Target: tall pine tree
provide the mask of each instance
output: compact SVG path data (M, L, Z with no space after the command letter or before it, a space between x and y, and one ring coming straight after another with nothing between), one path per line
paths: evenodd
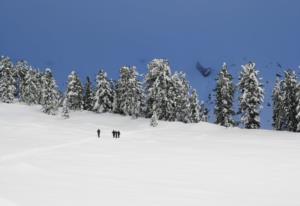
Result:
M72 110L81 110L83 107L83 90L82 85L78 76L75 71L72 71L70 75L68 76L68 80L67 91L66 95L68 99L69 104L69 108Z
M171 99L168 96L169 90L172 84L171 74L171 70L168 61L164 59L153 59L148 65L148 72L145 78L147 100L146 104L147 106L146 117L152 117L153 112L156 111L158 119L165 120L169 119L168 107L171 103Z
M86 81L84 88L84 92L83 103L84 101L83 109L86 110L91 111L93 110L94 100L94 96L93 91L92 84L89 77L88 78L87 76Z
M57 87L56 83L53 77L52 71L51 70L47 68L45 71L45 73L42 77L42 87L41 98L42 110L44 113L53 115L56 114L57 108L58 108L59 98Z
M195 89L193 89L190 97L190 110L191 114L190 115L190 119L192 123L196 123L200 122L202 118L200 112L201 112L201 108L199 102L198 95Z
M224 63L222 68L216 80L217 81L217 85L215 91L215 108L214 112L216 116L216 124L218 124L227 127L231 127L235 125L235 123L233 119L234 112L232 108L233 107L234 95L235 88L233 83L232 80L233 79L231 74L229 74L226 63Z
M113 98L113 94L109 80L107 78L107 73L102 70L100 70L98 74L96 79L97 85L95 94L94 99L94 103L93 110L99 113L107 112L111 112L112 108Z
M15 84L16 82L14 76L13 64L9 58L7 57L1 57L0 62L0 101L4 102L5 103L12 103L14 100L16 89Z
M21 86L20 95L21 100L27 104L31 105L32 104L38 104L39 102L40 95L41 91L41 87L40 82L38 78L38 72L35 70L29 69L28 71L27 69L25 76L23 77Z
M120 70L120 78L117 83L116 90L116 102L115 102L117 109L118 112L122 114L129 115L135 118L141 116L143 103L143 91L141 83L138 79L138 74L135 67L122 67Z
M276 82L274 87L272 96L273 104L273 115L272 117L273 121L272 125L274 129L278 130L282 130L284 123L285 118L284 103L284 98L283 85L283 81L279 80L281 79L276 79Z
M255 63L249 63L247 64L242 66L242 71L240 75L239 89L240 91L240 110L242 114L242 116L241 120L245 127L245 128L250 129L255 129L260 128L260 111L262 107L261 105L263 102L264 94L262 85L258 76L258 72L255 67Z
M285 72L285 78L283 82L283 95L284 101L283 99L284 111L285 115L283 129L285 130L292 131L296 131L297 129L297 118L296 120L297 113L297 109L296 111L297 105L297 96L296 98L297 90L297 79L296 75L294 71L289 70Z

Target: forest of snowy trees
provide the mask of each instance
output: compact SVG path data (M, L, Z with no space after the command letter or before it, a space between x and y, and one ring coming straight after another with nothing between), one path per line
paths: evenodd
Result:
M14 64L9 58L1 56L0 61L0 102L11 103L18 101L23 102L29 105L40 104L44 113L54 115L60 112L65 119L70 117L69 110L85 110L103 114L107 112L130 116L134 118L142 117L150 118L150 126L158 126L158 120L173 121L178 121L186 123L195 123L208 120L208 110L199 99L196 90L192 88L184 72L176 72L172 73L168 60L164 59L153 59L148 65L148 71L144 77L140 76L135 67L121 67L118 80L109 79L106 72L101 68L95 78L97 84L93 86L92 81L87 76L84 86L76 72L72 71L68 77L68 84L65 92L60 92L51 70L40 71L34 68L26 61L19 61ZM237 86L233 82L233 77L229 72L225 62L216 79L214 112L216 119L215 123L226 127L241 126L248 129L255 129L260 128L260 114L264 97L264 90L255 63L250 62L242 66ZM283 130L295 132L300 132L300 85L294 71L286 70L284 79L277 79L272 95L273 105L273 128L277 130ZM234 111L234 99L236 92L239 96L239 111ZM240 120L236 121L234 117L236 113L241 114Z

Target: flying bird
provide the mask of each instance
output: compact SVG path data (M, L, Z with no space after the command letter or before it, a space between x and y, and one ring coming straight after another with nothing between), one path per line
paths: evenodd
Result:
M196 65L196 69L203 75L201 76L207 77L211 74L212 70L212 68L208 67L204 67L199 63L201 62L197 62Z

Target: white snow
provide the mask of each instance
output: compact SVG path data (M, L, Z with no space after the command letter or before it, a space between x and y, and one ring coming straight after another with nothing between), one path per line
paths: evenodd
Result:
M151 127L149 119L133 119L111 114L98 114L87 112L71 112L70 119L64 120L61 115L49 116L39 111L41 107L16 104L0 104L0 206L6 206L70 206L89 206L110 205L151 206L168 205L191 206L295 206L300 204L300 135L295 133L279 132L259 130L243 130L236 128L224 128L208 123L190 124L162 122L155 128ZM122 131L120 139L113 139L111 132L114 129ZM101 130L101 138L97 139L96 130L99 126Z

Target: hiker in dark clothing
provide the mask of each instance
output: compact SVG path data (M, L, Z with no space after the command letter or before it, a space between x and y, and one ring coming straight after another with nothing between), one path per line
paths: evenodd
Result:
M98 138L100 138L100 129L98 129L97 132Z
M120 138L120 131L117 131L117 138Z
M116 131L114 130L112 131L113 137L114 139L116 136Z

